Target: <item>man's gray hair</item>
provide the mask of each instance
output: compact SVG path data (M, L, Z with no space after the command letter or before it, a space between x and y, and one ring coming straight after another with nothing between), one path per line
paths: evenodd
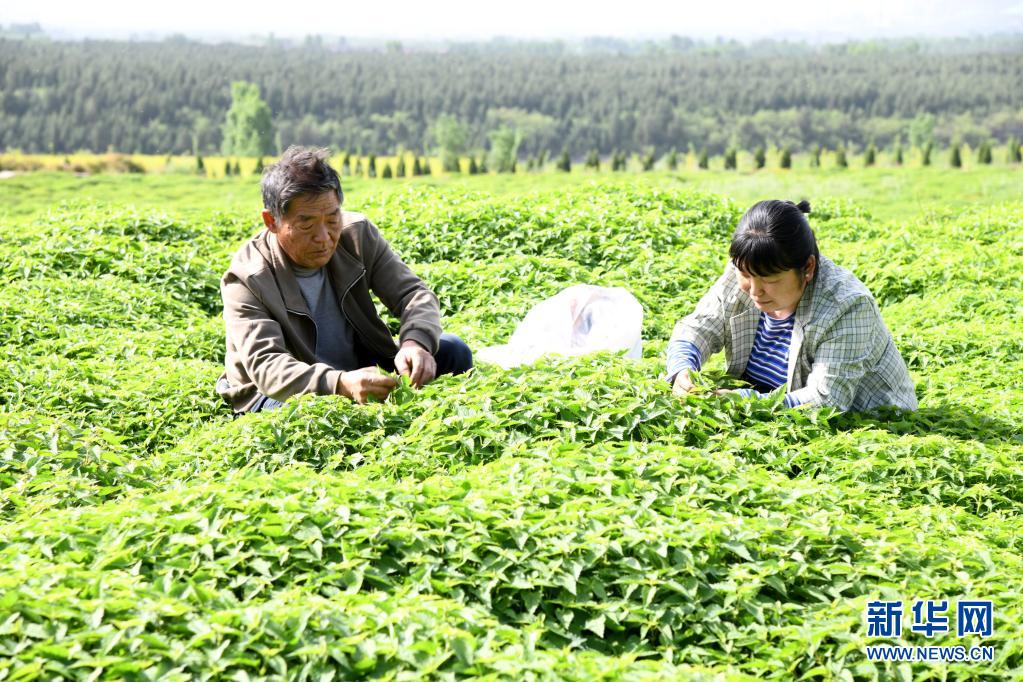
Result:
M332 191L337 194L339 203L343 203L344 198L338 173L327 162L331 152L325 148L309 148L291 145L284 153L279 161L265 168L262 178L261 185L264 207L276 220L280 220L287 212L291 200L300 195L309 194L316 195Z

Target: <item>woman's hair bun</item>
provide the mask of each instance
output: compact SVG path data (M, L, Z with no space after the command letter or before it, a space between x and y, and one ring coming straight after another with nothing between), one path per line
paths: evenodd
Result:
M802 200L795 206L804 214L809 214L811 211L811 206L808 200Z

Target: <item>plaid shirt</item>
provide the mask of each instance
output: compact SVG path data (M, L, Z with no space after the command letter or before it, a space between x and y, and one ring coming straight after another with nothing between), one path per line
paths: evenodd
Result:
M913 383L870 292L852 273L821 256L815 277L805 290L797 307L789 353L788 376L789 394L801 404L833 406L840 410L864 411L881 406L893 406L906 410L915 410L917 406ZM689 341L699 349L702 362L724 347L728 374L738 377L743 374L754 342L760 313L747 294L739 288L736 268L729 262L724 273L700 301L694 312L676 324L670 341Z

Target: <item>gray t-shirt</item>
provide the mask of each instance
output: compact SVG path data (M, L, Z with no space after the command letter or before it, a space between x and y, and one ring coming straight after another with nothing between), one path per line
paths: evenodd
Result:
M293 265L293 270L302 293L312 313L316 329L316 359L338 370L347 371L359 369L354 344L354 332L346 320L332 286L324 268L311 269Z

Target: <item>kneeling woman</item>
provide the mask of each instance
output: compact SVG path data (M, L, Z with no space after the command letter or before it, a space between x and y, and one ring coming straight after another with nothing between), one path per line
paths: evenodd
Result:
M699 302L694 312L677 323L668 346L667 377L678 395L694 388L688 372L698 369L714 352L725 349L728 373L750 382L756 389L739 389L745 395L764 394L786 386L785 405L829 405L843 411L863 411L886 405L913 411L917 406L912 380L869 291L853 274L820 256L813 232L804 214L810 211L808 202L765 201L755 204L743 216L733 236L725 272Z

